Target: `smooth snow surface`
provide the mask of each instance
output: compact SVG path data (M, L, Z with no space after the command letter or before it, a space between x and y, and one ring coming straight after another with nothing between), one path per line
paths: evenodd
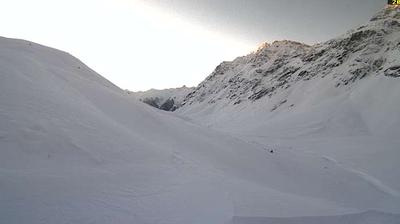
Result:
M284 218L274 218L252 217L234 217L232 224L382 224L398 224L400 217L399 215L388 214L376 212L369 211L364 213L347 215L329 216L302 217Z
M250 224L254 223L301 224L318 223L343 224L342 220L356 220L348 223L374 223L399 224L400 207L399 138L400 88L398 79L380 76L365 79L349 90L330 87L328 79L314 79L305 84L297 84L289 98L299 107L280 109L271 112L259 101L232 107L222 107L213 112L189 113L197 110L195 105L177 116L151 108L135 100L125 92L103 78L69 54L25 41L0 38L0 224L47 224L88 223L105 224L224 224L231 223ZM185 118L202 124L197 125ZM206 128L206 123L215 129Z

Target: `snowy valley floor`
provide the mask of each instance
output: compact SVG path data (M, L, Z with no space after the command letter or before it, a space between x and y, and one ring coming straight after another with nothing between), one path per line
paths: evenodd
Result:
M69 54L25 41L0 38L0 167L0 224L67 224L71 223L88 224L231 224L276 223L280 224L297 223L313 223L344 224L336 222L379 224L399 224L399 216L390 213L400 214L399 138L394 137L362 133L367 122L361 122L354 133L359 134L348 137L341 134L349 120L321 118L322 123L293 124L274 119L278 123L267 122L275 128L265 128L262 123L257 129L249 121L247 127L237 119L240 129L207 123L205 119L188 121L175 114L160 111L139 102L80 62ZM396 102L398 87L388 99ZM292 117L296 121L308 121L303 117ZM397 128L398 120L391 120L392 126ZM385 117L397 118L395 106L393 115ZM383 123L371 118L370 122ZM312 216L315 218L289 218ZM262 217L280 217L284 219L266 218Z

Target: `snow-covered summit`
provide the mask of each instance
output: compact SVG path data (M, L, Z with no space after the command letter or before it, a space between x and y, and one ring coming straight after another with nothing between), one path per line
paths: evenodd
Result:
M331 84L337 87L349 85L367 77L385 76L394 78L398 76L400 60L398 53L399 46L400 16L399 8L389 7L381 11L367 23L341 36L323 43L311 46L291 41L277 41L270 44L264 43L254 52L246 56L238 58L231 62L224 62L216 68L216 70L199 85L194 92L185 99L182 111L190 110L192 104L204 103L203 107L209 107L206 105L217 104L231 106L250 101L256 101L265 97L270 97L282 92L290 92L295 84L307 82L312 79L324 78L332 79Z

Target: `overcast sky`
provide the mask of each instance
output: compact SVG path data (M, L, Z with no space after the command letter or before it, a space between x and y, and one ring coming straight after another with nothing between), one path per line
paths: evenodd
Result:
M151 88L167 88L185 85L194 86L204 79L222 60L231 60L238 56L246 54L256 48L261 42L286 39L294 40L312 44L330 39L357 25L365 22L376 12L384 7L388 0L236 0L34 0L0 0L0 36L25 39L70 52L108 79L125 89L144 90Z
M313 43L326 40L344 32L358 24L366 22L371 16L386 5L387 0L146 0L165 9L166 10L200 24L210 29L222 31L254 43L260 42L268 40L271 41L279 39L291 39L309 43Z

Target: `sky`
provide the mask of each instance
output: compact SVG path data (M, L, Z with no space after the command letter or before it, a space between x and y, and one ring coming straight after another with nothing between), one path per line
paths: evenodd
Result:
M248 54L263 42L287 39L312 44L324 41L339 35L354 27L367 21L372 15L385 6L387 0L235 0L34 0L0 0L0 36L29 40L38 43L66 51L77 57L100 74L122 88L137 91L153 88L160 89L186 86L195 86L213 71L215 67L223 61L232 60L239 56Z

